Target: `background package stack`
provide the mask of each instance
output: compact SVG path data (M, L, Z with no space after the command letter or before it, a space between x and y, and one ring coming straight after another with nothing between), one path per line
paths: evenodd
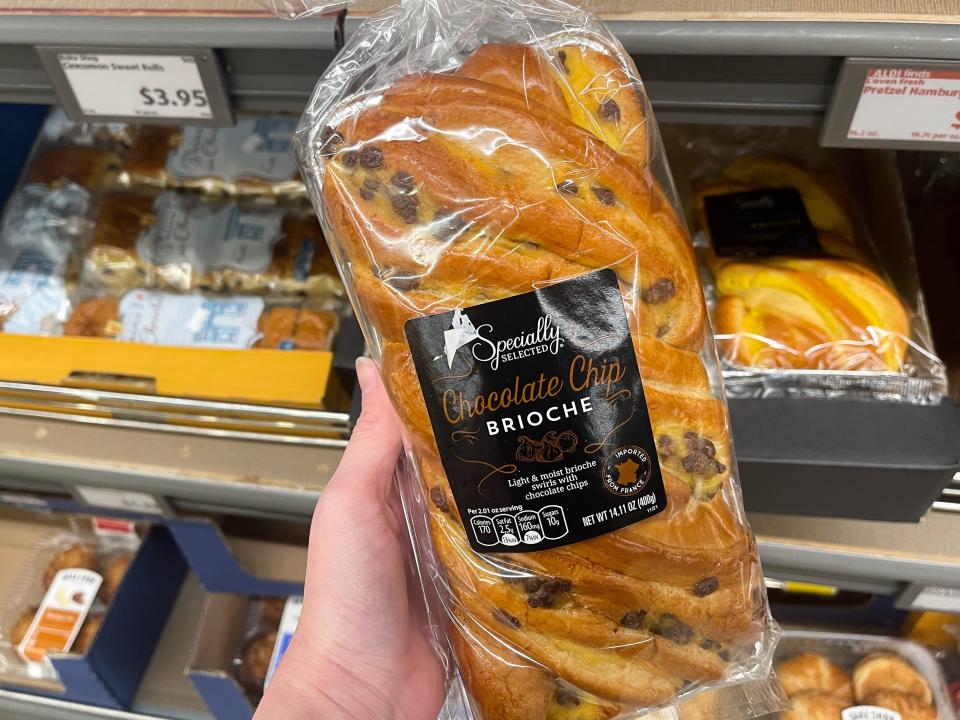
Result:
M892 154L828 151L819 147L810 131L775 128L677 126L668 133L669 151L688 199L688 213L696 229L714 327L729 392L737 397L781 394L876 397L917 402L938 402L945 392L944 368L934 352L917 275L911 238Z
M0 311L4 333L95 338L185 348L244 350L252 349L331 351L343 308L343 290L319 224L304 200L291 148L294 120L287 117L243 117L230 129L117 125L86 126L69 123L60 111L54 111L41 131L34 154L5 212L0 237ZM110 374L139 374L119 359Z

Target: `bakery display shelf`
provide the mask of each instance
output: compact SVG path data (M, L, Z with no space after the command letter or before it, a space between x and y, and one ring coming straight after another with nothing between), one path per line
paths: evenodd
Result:
M750 513L751 526L757 536L765 574L774 579L812 582L857 591L897 593L911 583L960 588L960 514L932 511L915 524Z
M46 493L61 497L78 497L78 488L90 487L141 493L155 498L159 507L175 511L188 505L216 507L218 511L246 515L297 517L309 518L319 493L337 465L345 439L316 440L279 435L251 437L227 431L195 433L156 431L163 426L91 421L75 422L52 413L45 415L0 414L0 491L11 493Z
M634 56L662 121L734 122L748 119L754 123L815 125L823 118L842 58L853 56L899 58L960 59L960 35L950 23L889 22L850 22L848 14L820 15L839 20L744 20L746 13L716 13L714 17L735 17L729 20L623 19L624 13L609 12L609 26ZM0 28L0 101L53 103L58 101L34 47L47 44L89 47L211 47L219 51L234 107L240 110L300 111L307 100L318 75L334 56L334 18L319 17L293 22L258 15L202 17L81 16L33 14L4 16ZM345 29L348 34L356 30L361 19L348 16ZM654 13L651 17L678 17Z
M0 717L27 720L163 720L158 716L144 714L137 712L115 710L49 698L38 697L13 691L0 689Z

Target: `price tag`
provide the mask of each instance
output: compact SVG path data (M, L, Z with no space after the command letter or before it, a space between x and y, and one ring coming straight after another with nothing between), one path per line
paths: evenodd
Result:
M99 507L145 514L163 515L163 508L154 496L139 492L78 485L76 489L81 499L88 504Z
M913 610L924 610L960 614L960 588L920 585L914 584L909 586L897 599L895 603L895 607Z
M140 49L90 49L46 47L38 49L68 116L74 121L117 121L158 122L185 121L193 124L232 125L232 116L216 56L212 50Z
M846 147L883 147L897 149L955 150L960 148L960 62L944 61L906 61L883 59L848 59L840 72L821 138L823 145Z

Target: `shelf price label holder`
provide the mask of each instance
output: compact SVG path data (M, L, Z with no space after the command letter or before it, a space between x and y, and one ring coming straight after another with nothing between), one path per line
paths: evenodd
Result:
M960 61L914 60L879 58L848 58L841 67L820 137L821 145L831 147L876 148L926 150L960 150Z
M88 48L64 46L36 47L68 118L77 122L189 123L198 125L233 126L234 118L217 54L210 48L135 47Z

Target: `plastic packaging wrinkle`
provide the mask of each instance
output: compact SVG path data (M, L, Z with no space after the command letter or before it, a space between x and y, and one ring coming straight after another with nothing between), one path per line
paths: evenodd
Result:
M437 652L462 679L471 714L479 720L557 720L653 717L747 717L779 710L784 698L769 678L778 629L770 617L756 546L743 511L720 372L692 244L681 217L650 103L630 57L597 18L556 0L412 0L365 20L321 78L296 133L302 173L374 359L404 426L408 451L397 476Z

